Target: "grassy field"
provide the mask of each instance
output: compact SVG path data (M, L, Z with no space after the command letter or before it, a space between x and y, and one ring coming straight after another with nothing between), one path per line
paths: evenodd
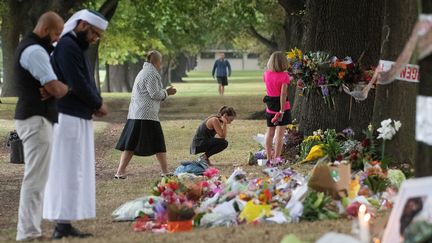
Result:
M109 114L106 118L95 121L96 147L97 219L83 221L76 224L80 229L94 233L95 237L85 240L70 240L70 242L229 242L279 242L285 234L293 233L306 242L312 242L328 231L334 231L348 233L351 229L351 222L347 220L308 222L302 222L298 224L280 225L263 224L259 225L243 225L239 227L202 229L196 229L191 233L171 234L134 233L130 222L114 223L111 219L111 212L124 202L149 194L151 186L158 178L160 169L155 157L134 157L128 169L128 180L114 180L113 177L119 160L120 152L114 149L126 119L130 96L126 93L102 94L109 107ZM192 158L189 154L189 145L195 130L203 118L213 113L223 104L234 106L238 112L239 118L232 123L228 139L230 144L227 150L215 156L216 165L224 175L229 175L236 166L241 166L248 172L250 177L258 176L262 168L245 165L249 151L255 151L259 148L251 136L265 132L265 120L247 120L252 113L263 109L261 98L264 94L264 86L261 79L261 72L234 72L224 97L218 97L216 82L209 77L208 73L189 73L186 83L173 84L178 88L178 95L169 98L161 107L161 117L168 151L169 167L172 171L178 166L180 161ZM7 163L8 153L4 146L0 146L0 182L2 186L0 192L0 241L5 242L14 241L15 238L20 185L24 166ZM0 104L0 136L4 137L14 127L12 119L16 98L2 98L3 104ZM44 221L43 228L45 236L50 236L53 223Z

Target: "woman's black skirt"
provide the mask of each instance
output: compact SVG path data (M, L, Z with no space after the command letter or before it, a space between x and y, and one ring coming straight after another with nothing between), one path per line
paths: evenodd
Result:
M128 119L117 144L115 148L122 151L126 150L130 151L134 151L134 155L143 156L149 156L158 153L166 152L166 147L163 132L161 127L160 122L151 120L142 120Z

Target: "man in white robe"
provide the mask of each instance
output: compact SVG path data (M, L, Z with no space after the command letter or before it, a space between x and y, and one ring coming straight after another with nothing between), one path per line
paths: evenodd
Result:
M92 69L89 64L88 58L85 53L91 43L95 43L99 40L108 23L103 16L96 12L87 10L81 10L73 15L65 24L61 37L51 58L51 62L58 77L70 87L69 93L57 102L59 114L58 123L54 128L54 139L49 174L44 201L43 218L56 222L52 238L59 239L66 237L77 237L81 238L93 236L89 233L83 233L71 225L72 221L94 218L96 217L95 166L95 157L93 127L92 119L93 115L100 117L107 115L107 110L96 87Z

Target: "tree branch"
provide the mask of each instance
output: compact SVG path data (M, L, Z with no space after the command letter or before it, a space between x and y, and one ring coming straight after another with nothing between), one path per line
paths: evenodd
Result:
M278 44L275 42L264 37L264 36L257 32L257 31L253 26L249 26L248 33L250 35L255 38L273 51L278 49Z
M289 14L295 12L297 12L303 9L304 9L305 3L305 1L303 0L278 0L278 3L284 8L285 12Z
M99 12L103 15L104 15L107 20L110 21L114 14L118 5L119 0L106 0L103 4L99 9Z

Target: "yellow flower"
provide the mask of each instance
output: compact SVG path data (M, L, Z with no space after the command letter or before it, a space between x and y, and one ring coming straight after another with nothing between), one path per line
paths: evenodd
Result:
M295 54L292 52L288 52L287 54L287 58L290 59L294 59L295 58Z
M356 175L354 178L352 178L349 184L348 189L348 198L353 199L357 196L360 189L360 180L359 176Z
M290 59L302 59L303 54L301 50L297 48L293 48L295 49L291 49L291 51L287 53L287 58Z
M313 136L308 136L304 141L306 142L313 141L317 140L315 141L321 140L321 137L318 135L311 135Z
M287 129L292 130L297 130L297 125L292 124L288 124L290 125L287 125Z
M323 150L323 146L321 145L316 145L312 147L309 153L306 158L302 161L302 163L305 162L315 160L320 158L324 156L325 155L325 151Z

